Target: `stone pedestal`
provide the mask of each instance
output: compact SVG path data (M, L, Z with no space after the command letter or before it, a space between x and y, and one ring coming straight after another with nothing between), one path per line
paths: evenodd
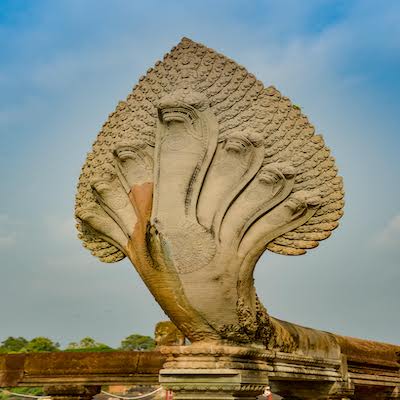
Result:
M231 400L235 399L248 400L254 400L263 392L268 383L268 370L265 351L251 348L203 344L201 345L161 347L161 352L168 357L159 376L160 383L166 390L172 390L174 394L174 400Z

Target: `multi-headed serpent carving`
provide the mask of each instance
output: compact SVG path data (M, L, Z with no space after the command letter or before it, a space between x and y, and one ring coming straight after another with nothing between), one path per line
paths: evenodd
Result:
M128 256L153 295L174 323L192 341L229 341L239 343L263 342L284 350L290 348L291 340L280 323L269 316L257 299L253 282L253 270L258 259L266 249L280 254L299 255L318 245L318 241L328 237L342 215L343 201L342 179L338 177L334 161L320 136L314 134L314 129L305 116L273 87L266 88L242 67L231 60L199 44L185 39L142 78L126 101L120 103L103 127L83 168L78 187L76 213L81 240L94 255L106 262L115 262Z

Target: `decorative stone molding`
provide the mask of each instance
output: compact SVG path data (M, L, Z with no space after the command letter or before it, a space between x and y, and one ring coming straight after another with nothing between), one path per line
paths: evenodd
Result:
M159 371L165 368L167 360L174 363L180 354L187 362L196 357L203 361L201 355L212 356L211 363L212 367L217 358L222 362L219 366L229 370L233 359L222 359L223 351L235 355L236 369L240 358L245 358L239 362L247 368L254 368L250 364L258 360L256 368L260 368L260 364L267 368L269 384L273 392L286 397L295 396L302 400L326 399L337 394L345 382L351 382L355 390L352 400L375 400L399 398L400 375L398 369L395 353L400 348L382 343L374 343L374 352L369 359L364 349L372 346L371 342L365 341L362 347L359 339L351 346L354 339L348 338L346 348L343 343L342 351L347 353L346 358L334 359L318 356L307 356L299 354L240 348L240 357L237 351L215 347L207 352L202 349L195 351L185 349L186 354L179 350L164 350L164 356L159 351L135 352L70 353L66 352L18 354L0 354L0 388L15 387L61 385L77 386L124 385L156 385L159 380ZM193 363L185 366L192 367Z
M174 399L200 400L205 399L211 400L222 399L254 399L263 392L268 384L268 366L266 362L267 355L265 351L251 348L236 347L219 345L219 346L204 343L200 345L182 346L161 347L161 353L166 356L166 361L160 373L159 382L165 389L174 391Z

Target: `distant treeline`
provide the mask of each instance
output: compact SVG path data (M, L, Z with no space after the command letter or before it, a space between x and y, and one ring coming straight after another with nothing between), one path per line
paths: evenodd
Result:
M13 337L11 336L1 342L0 350L0 354L9 353L51 352L60 351L76 352L93 351L110 351L119 350L123 351L144 350L152 350L155 346L155 341L152 337L136 334L132 334L122 340L119 347L113 348L103 343L98 342L94 339L90 337L86 337L77 342L71 342L63 349L60 348L60 344L46 337L36 337L31 340L28 340L23 337Z

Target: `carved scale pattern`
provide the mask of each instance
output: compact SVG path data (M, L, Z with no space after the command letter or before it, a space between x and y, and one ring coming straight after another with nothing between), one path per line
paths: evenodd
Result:
M307 191L318 197L320 206L314 215L303 225L272 240L266 247L272 252L288 255L300 255L317 246L320 240L326 239L338 225L338 221L343 214L344 196L342 180L337 174L334 160L320 135L315 135L314 128L298 108L292 105L289 99L272 86L267 88L243 67L226 57L200 44L185 38L142 77L126 100L120 103L104 124L82 169L76 197L76 216L84 209L91 208L97 213L103 212L91 188L93 177L106 176L112 169L113 157L112 152L117 144L139 145L144 143L154 147L157 119L157 104L160 99L177 88L191 88L206 95L219 124L219 142L230 136L243 132L251 133L256 140L262 140L265 149L263 166L289 162L297 172L292 193ZM77 226L80 238L93 255L105 262L117 262L126 256L117 245L111 244L98 236L94 230L77 218Z

